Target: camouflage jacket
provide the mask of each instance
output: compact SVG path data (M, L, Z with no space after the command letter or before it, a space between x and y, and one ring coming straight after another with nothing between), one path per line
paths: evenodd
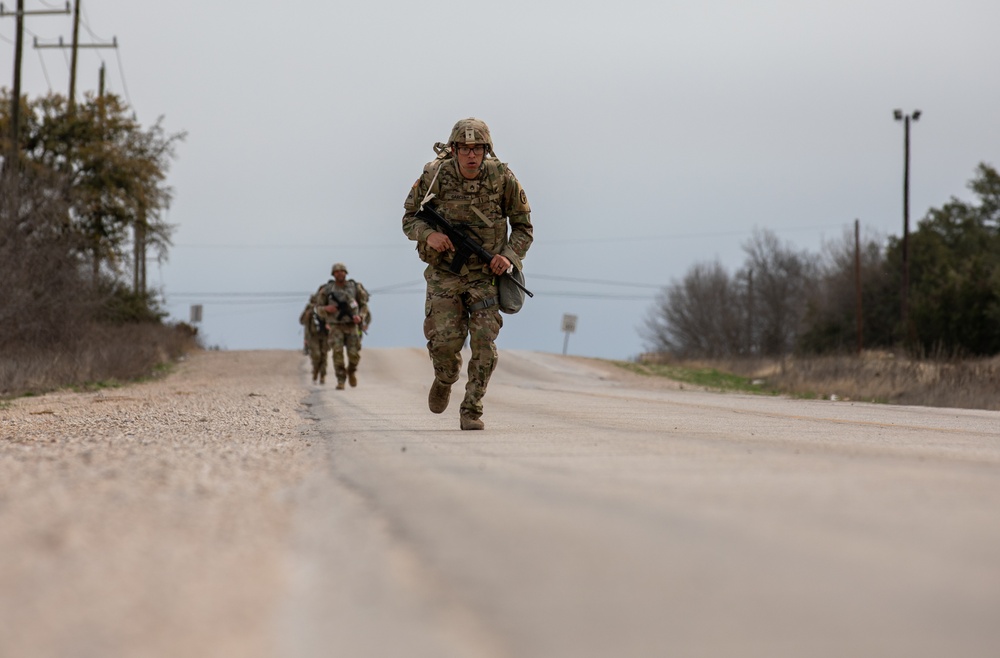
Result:
M314 297L316 301L316 313L329 324L353 324L353 315L361 316L363 322L371 316L368 310L369 294L362 284L352 279L347 279L342 287L338 285L335 280L331 280L319 289ZM326 306L334 306L335 310L331 313L326 310Z
M304 328L304 334L307 339L322 337L326 336L328 332L326 323L317 313L315 309L316 296L314 295L304 309L300 316L299 321Z
M421 259L433 266L448 270L452 254L438 252L428 246L425 239L437 229L415 216L428 192L432 193L436 208L448 221L469 229L468 234L490 252L503 255L519 269L533 238L533 229L530 218L530 209L525 192L508 166L491 157L485 158L477 179L465 180L458 169L457 161L450 157L442 157L426 164L421 175L413 185L404 203L405 213L402 220L403 231L409 239L417 242L417 250ZM473 256L462 270L463 275L476 270L488 273L485 263L481 263Z

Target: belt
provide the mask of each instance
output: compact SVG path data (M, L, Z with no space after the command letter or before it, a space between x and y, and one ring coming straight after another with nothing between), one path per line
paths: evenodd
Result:
M486 309L494 305L498 305L499 301L498 297L494 296L494 297L487 298L480 301L469 306L468 309L470 313Z

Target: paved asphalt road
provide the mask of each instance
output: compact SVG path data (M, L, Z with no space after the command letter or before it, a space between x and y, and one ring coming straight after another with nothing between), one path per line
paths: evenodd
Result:
M292 593L280 614L284 655L431 658L785 657L1000 656L1000 413L717 394L675 389L588 361L536 353L504 352L487 396L484 433L458 430L459 382L450 408L438 417L425 408L431 369L423 350L365 350L358 389L314 388L308 402L319 435L312 448L323 465L296 493L295 546L291 561Z

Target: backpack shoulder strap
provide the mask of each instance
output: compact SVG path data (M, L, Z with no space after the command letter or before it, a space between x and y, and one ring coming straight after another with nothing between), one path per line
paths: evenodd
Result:
M446 162L451 160L450 151L448 155L444 157L440 154L432 161L426 164L424 168L424 176L431 176L426 192L421 202L421 206L437 196L440 190L440 186L437 182L438 176L442 167Z

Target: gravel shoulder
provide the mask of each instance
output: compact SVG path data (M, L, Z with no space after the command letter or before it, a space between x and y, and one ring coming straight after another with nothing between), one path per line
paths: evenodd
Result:
M284 556L290 541L294 491L311 467L302 355L291 351L197 352L164 379L96 392L62 392L10 401L0 408L0 556L0 656L38 657L59 656L274 656L272 620L286 580Z

